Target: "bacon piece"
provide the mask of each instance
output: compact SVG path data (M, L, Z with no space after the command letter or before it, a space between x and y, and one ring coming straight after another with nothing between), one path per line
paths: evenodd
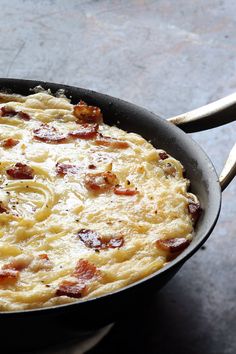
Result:
M21 254L23 255L16 256L13 260L12 258L11 262L4 265L3 265L2 269L8 269L20 271L24 269L29 266L32 261L33 257L29 255L27 255Z
M62 176L62 177L66 175L67 174L75 174L77 173L79 169L78 167L74 165L61 163L57 163L56 165L56 169L57 175Z
M29 166L25 164L19 163L14 164L16 165L6 170L6 171L9 176L15 179L33 179L34 175L34 170Z
M60 284L58 289L56 291L56 296L66 296L74 298L80 298L85 295L86 295L87 289L86 285L82 283L83 284L79 284L78 282L67 281L65 280Z
M1 107L1 116L4 117L12 117L16 115L18 113L15 110L10 108L6 106L2 106L4 107Z
M75 269L75 271L71 274L74 276L82 283L86 283L89 280L93 279L98 273L98 271L95 265L84 259L80 259L77 263Z
M199 203L197 203L190 199L189 202L188 206L188 210L195 224L197 222L201 214L202 210Z
M103 172L94 174L86 174L85 179L85 185L88 190L95 192L102 192L106 191L110 189L116 184L117 180L117 178L115 174L109 171L105 171L107 172Z
M176 174L176 168L169 163L167 163L166 166L163 167L163 169L166 175L168 175L175 176Z
M163 160L167 159L169 156L166 152L160 152L159 155L160 159Z
M2 143L2 145L1 143L2 147L7 148L11 148L15 146L19 143L19 140L11 138L7 138L9 139L5 139Z
M78 262L72 275L73 276L77 278L77 281L68 281L66 280L61 283L56 293L57 296L65 296L79 298L86 295L87 293L87 284L94 278L98 275L98 271L95 265L84 259L80 259Z
M105 136L104 136L101 134L99 134L97 140L96 138L95 144L99 146L106 146L121 149L125 149L129 147L129 145L126 141L122 140L119 140L111 137Z
M187 248L190 243L190 241L184 238L171 238L169 239L161 239L156 241L156 246L161 249L170 253L177 253L181 252L186 248Z
M19 271L27 267L29 264L24 262L24 261L13 260L12 262L11 260L11 262L4 265L3 265L2 269L6 269L15 270Z
M82 229L78 232L77 236L87 247L97 249L102 248L102 243L101 238L96 231L84 229Z
M44 254L39 254L37 258L34 259L30 266L30 269L35 272L37 272L41 270L48 270L53 268L53 264L50 260L47 254L46 253Z
M38 257L43 260L49 260L49 258L47 254L46 253L44 254L39 254Z
M102 122L102 114L100 108L99 108L95 106L90 106L85 103L86 102L80 101L78 105L74 106L73 113L76 118L77 118L79 124L80 123L98 123L98 124Z
M3 107L1 107L1 113L0 115L3 117L12 117L16 116L21 119L28 121L31 119L30 115L24 112L20 111L16 111L13 109L9 108L5 106Z
M115 186L113 190L116 195L128 196L132 196L137 194L139 193L136 189L130 188L126 188L119 186Z
M119 237L115 237L111 238L107 244L108 248L121 248L119 247L123 246L124 242L124 238L121 236Z
M96 169L96 166L93 164L89 164L88 167L90 169Z
M78 232L77 237L89 248L98 249L119 248L124 244L124 240L122 236L118 237L108 238L102 238L96 231L84 229L82 229Z
M92 139L96 137L97 136L98 126L99 128L98 124L91 124L85 123L87 124L80 124L79 129L77 129L71 132L69 132L69 136L73 138L88 139Z
M0 283L16 281L19 277L19 271L12 269L3 269L1 270L0 271Z
M34 135L34 138L40 141L50 143L62 143L66 142L66 135L62 134L63 133L58 132L56 128L52 126L50 126L46 124L42 124L41 126L33 131Z
M3 213L7 212L7 208L4 206L2 202L0 202L0 214Z
M30 115L24 112L20 111L18 113L17 111L17 116L21 119L27 121L29 121L31 119Z

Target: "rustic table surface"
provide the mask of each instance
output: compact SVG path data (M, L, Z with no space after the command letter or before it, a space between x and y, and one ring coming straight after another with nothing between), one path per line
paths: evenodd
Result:
M113 95L143 106L165 118L187 111L236 91L236 0L200 0L196 1L182 0L130 0L72 0L68 1L58 0L1 0L0 23L0 77L8 77L45 80L85 87ZM195 354L236 354L236 278L235 274L236 258L236 225L235 221L236 207L236 185L235 180L224 193L222 209L218 224L204 248L191 258L171 282L156 296L155 300L144 309L137 309L137 316L116 324L106 338L89 353L94 354L122 353ZM229 151L235 142L236 122L226 126L191 136L201 144L215 164L217 171L220 172Z

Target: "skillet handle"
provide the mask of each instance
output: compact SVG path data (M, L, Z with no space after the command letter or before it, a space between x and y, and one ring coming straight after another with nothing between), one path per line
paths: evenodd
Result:
M219 180L221 187L222 191L224 190L235 176L236 174L236 143L230 152L227 160L220 175Z
M201 131L217 127L231 122L236 120L236 92L232 94L221 99L201 107L185 113L166 119L179 127L187 133Z
M184 131L187 132L195 132L217 127L231 122L236 120L236 93L232 94L214 102L191 111L180 115L169 118L168 121L176 125ZM224 167L220 175L219 180L221 187L222 191L224 190L235 176L236 174L236 144L235 144L229 155Z

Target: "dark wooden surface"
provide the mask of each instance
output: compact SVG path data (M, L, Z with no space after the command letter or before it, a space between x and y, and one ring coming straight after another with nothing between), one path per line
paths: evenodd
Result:
M100 0L67 1L59 0L21 0L0 0L0 76L46 80L85 87L113 95L143 106L165 118L197 107L236 91L236 2L232 0L200 0L196 1L182 0L130 1ZM224 193L222 210L219 222L205 248L192 257L174 279L156 297L154 301L148 301L145 309L137 309L137 315L115 325L111 333L90 354L126 353L191 354L236 354L236 348L236 228L235 224L236 202L236 185L235 180ZM213 160L218 171L222 168L228 152L236 140L235 128L236 124L232 124L202 133L193 134L193 138L199 142Z

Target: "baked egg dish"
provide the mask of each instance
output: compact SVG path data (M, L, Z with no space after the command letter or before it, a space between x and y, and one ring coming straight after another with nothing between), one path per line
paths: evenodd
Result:
M190 243L193 237L195 224L200 214L200 205L196 196L188 192L190 183L185 177L183 165L164 150L155 148L140 135L126 132L116 127L105 124L99 107L91 106L80 100L75 106L63 94L56 96L47 91L40 90L27 96L0 93L0 255L0 311L14 311L53 306L101 296L110 293L135 282L157 271L178 256Z

